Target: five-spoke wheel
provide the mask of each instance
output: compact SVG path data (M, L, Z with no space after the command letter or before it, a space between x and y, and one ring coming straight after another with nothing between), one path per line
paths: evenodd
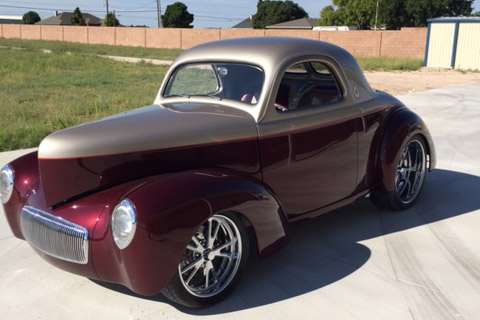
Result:
M405 204L408 204L414 200L415 200L422 187L426 171L426 157L424 147L420 140L414 139L409 142L402 151L397 167L395 182L396 192L400 201Z
M177 274L164 292L167 297L180 304L190 307L203 307L217 302L222 299L233 289L248 258L248 237L241 221L235 214L227 213L212 216L203 224L193 236L187 247L179 264Z
M387 192L373 191L369 198L376 204L380 206L390 208L396 210L401 210L408 209L415 202L422 189L426 174L427 168L427 161L424 141L419 136L415 136L406 143L400 153L395 173L395 189L391 192Z

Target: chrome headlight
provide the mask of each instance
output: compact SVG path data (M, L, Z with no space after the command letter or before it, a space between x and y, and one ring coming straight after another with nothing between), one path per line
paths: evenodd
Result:
M2 203L4 204L9 200L11 196L13 191L14 179L14 174L13 170L10 165L6 165L1 169L0 174L0 195Z
M120 249L124 249L129 245L133 238L135 233L136 227L136 210L133 204L130 200L126 199L118 204L115 208L112 215L112 232L113 238L116 244Z

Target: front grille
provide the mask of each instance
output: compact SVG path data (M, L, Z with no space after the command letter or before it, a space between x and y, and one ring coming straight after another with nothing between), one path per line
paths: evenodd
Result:
M29 206L25 206L22 210L21 215L21 226L24 237L31 246L51 256L67 261L82 264L87 264L88 260L88 233L87 229L83 227Z

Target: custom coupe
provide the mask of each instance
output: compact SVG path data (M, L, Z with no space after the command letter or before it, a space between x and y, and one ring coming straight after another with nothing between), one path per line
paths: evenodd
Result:
M318 41L289 38L246 38L205 43L186 51L170 66L153 105L53 133L42 141L37 152L27 154L2 168L0 186L1 198L9 225L15 236L28 242L43 259L62 269L94 279L121 284L142 295L151 295L161 292L172 301L188 307L203 307L218 302L231 292L245 270L249 254L259 254L263 259L278 251L289 239L288 225L299 220L318 216L368 195L375 204L396 210L407 209L418 199L427 171L435 168L435 152L431 137L421 118L392 96L371 89L355 60L348 52L334 45Z

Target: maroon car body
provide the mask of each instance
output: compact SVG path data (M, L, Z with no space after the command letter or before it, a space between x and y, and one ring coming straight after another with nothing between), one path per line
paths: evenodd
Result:
M402 149L414 136L422 140L426 150L428 169L435 167L435 153L431 137L423 121L396 99L384 93L372 91L351 55L338 47L317 41L283 38L228 40L201 45L185 52L170 68L154 105L113 117L54 133L43 141L38 150L8 164L15 176L12 195L4 205L6 217L15 237L26 239L22 225L22 210L38 210L85 228L88 232L87 259L81 264L52 254L48 246L31 245L42 258L60 268L93 279L121 284L140 294L151 295L160 292L172 280L186 247L198 228L216 213L233 212L241 216L246 226L252 226L260 257L267 257L280 249L288 241L288 223L317 216L349 203L373 191L388 193L395 190L397 169ZM236 99L166 94L170 81L182 66L209 62L230 64L216 67L219 74L234 73L236 64L245 63L263 73L262 89L253 102ZM127 198L135 205L137 216L136 232L130 244L124 250L117 247L112 236L112 213L117 204ZM311 92L333 92L327 102L309 102L313 107L291 109L276 102L285 86L293 87L302 79L310 83L321 81L326 85L301 94L299 100L306 100ZM319 63L324 68L316 73L312 71Z

